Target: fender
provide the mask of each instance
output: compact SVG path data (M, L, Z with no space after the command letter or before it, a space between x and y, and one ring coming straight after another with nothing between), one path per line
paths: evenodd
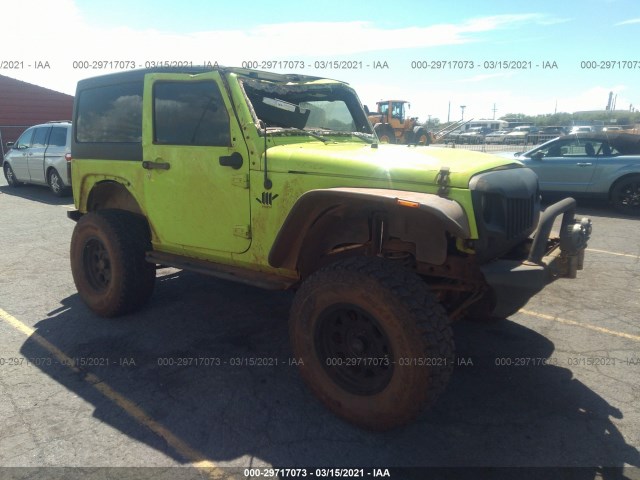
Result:
M91 211L108 208L126 210L138 214L143 214L138 202L131 191L122 183L114 180L103 180L92 185L91 190L89 191L85 206L86 211Z
M447 232L454 237L465 239L470 237L470 229L464 209L457 202L432 194L386 189L354 188L328 188L308 191L300 197L289 213L273 244L268 257L270 265L276 268L296 269L301 252L305 243L318 243L333 247L342 243L366 243L371 237L369 220L374 213L385 212L388 221L386 234L416 244L416 261L440 265L445 261L447 254Z

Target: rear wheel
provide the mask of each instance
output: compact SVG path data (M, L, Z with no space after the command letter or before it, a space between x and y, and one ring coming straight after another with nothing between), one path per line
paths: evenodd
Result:
M416 417L424 406L433 402L445 388L453 367L453 338L446 313L418 276L400 266L378 258L358 257L337 262L313 274L300 288L292 305L290 319L290 334L294 356L302 361L299 365L302 377L317 397L335 414L359 426L376 430L386 430L403 424Z
M20 186L21 184L16 178L11 166L7 163L5 161L3 171L4 169L4 175L7 182L9 186L14 187Z
M53 194L59 197L63 197L67 192L67 188L64 184L58 172L53 167L49 172L47 176L47 182L50 189Z
M149 231L144 219L129 212L118 210L104 210L85 214L77 223L72 236L70 253L73 278L80 296L90 309L99 315L107 317L119 316L136 310L146 303L152 293L155 280L155 266L145 261L145 252L151 248Z
M611 191L611 200L614 208L621 213L629 215L640 216L640 175L634 175L619 180L613 187Z

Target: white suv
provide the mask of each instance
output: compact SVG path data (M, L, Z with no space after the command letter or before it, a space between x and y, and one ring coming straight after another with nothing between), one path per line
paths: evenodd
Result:
M3 171L8 184L15 187L23 183L29 183L47 185L56 196L63 196L69 193L71 184L70 161L71 121L55 121L29 127L15 143L8 142L7 146L11 148L4 156Z

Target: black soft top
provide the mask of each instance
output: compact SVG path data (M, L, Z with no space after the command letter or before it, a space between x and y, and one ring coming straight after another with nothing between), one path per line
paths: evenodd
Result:
M234 67L212 66L198 66L188 67L160 67L140 69L136 69L87 78L79 81L76 88L78 92L85 89L113 84L135 82L142 82L146 74L157 73L179 73L195 75L213 71L219 71L222 73L235 73L242 76L262 80L281 83L299 83L310 82L325 79L322 77L294 74L280 74L266 71L256 70Z

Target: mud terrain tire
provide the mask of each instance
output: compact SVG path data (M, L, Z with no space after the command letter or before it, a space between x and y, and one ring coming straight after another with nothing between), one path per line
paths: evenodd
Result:
M453 368L454 354L453 339L446 312L419 277L401 266L379 258L357 257L336 262L316 272L305 281L297 293L290 312L290 337L295 358L303 362L299 365L302 377L316 396L335 414L356 425L373 430L386 430L408 423L427 405L433 403L445 388Z
M84 215L77 223L72 236L70 253L73 278L80 296L93 312L104 317L114 317L135 311L147 302L152 293L155 280L155 266L145 261L145 252L151 249L149 229L143 218L130 212L119 210L101 210Z

